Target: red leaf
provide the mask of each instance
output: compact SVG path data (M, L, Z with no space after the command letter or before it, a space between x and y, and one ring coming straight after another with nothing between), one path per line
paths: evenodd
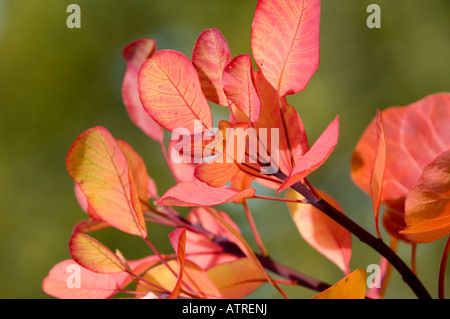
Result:
M305 88L309 80L317 69L319 64L320 0L282 0L278 1L260 0L257 5L253 23L251 41L252 51L256 63L266 78L281 96L297 93Z
M66 159L66 164L69 174L79 186L82 192L86 197L90 207L95 211L94 220L99 218L120 230L135 235L146 237L146 227L135 183L129 166L126 159L112 135L104 127L97 127L87 130L79 136L70 149Z
M197 40L193 50L192 62L198 73L203 93L209 101L225 106L228 106L228 100L223 90L222 80L222 76L224 68L232 59L229 47L225 39L218 29L212 28L202 32Z
M244 55L240 55L234 58L225 68L223 74L223 89L230 100L249 118L251 122L256 122L260 115L261 102L254 86L252 76L252 64L250 55L246 54Z
M156 52L156 42L152 39L139 39L129 44L123 51L123 56L126 61L126 70L122 85L122 95L123 101L131 120L146 134L156 141L162 142L164 135L163 129L149 116L143 107L139 96L138 87L138 71L142 64Z
M281 186L278 191L279 192L289 187L295 183L301 180L316 169L325 162L335 147L338 141L339 129L339 119L337 116L334 121L330 124L314 144L309 151L299 158L295 158L295 166L289 176Z
M230 201L234 201L245 198L250 198L254 196L255 192L254 188L248 188L244 190L236 190L232 188L224 186L222 187L212 187L198 180L194 180L187 182L179 183L167 191L161 198L157 205L188 206L213 206L225 203Z
M381 111L377 110L377 116L376 120L377 124L377 147L374 165L371 175L370 182L371 195L372 199L372 204L375 218L376 226L376 230L379 238L381 238L379 227L379 211L383 184L385 167L386 157L386 143L384 133Z
M173 232L169 234L169 239L172 246L176 253L179 266L179 273L177 281L175 286L168 298L171 299L175 299L179 296L181 285L182 287L184 265L185 261L186 234L186 230L183 228L177 228Z
M278 158L273 154L271 160L277 162L280 170L286 174L290 173L292 169L291 163L291 159L288 140L286 136L281 111L281 107L288 104L284 98L280 98L275 90L265 78L263 74L258 70L254 74L256 88L261 101L261 111L259 119L257 123L254 123L254 127L259 130L262 129L269 129L267 133L270 137L271 130L278 129L279 139L275 145L272 145L272 142L270 138L267 139L266 148L272 154L278 149Z
M309 244L339 267L345 274L350 274L349 266L351 255L351 233L329 217L309 204L297 203L287 203L292 217L301 235ZM342 213L344 213L338 202L324 192L318 192L324 198ZM304 197L294 190L291 190L286 193L287 198L300 199Z
M79 264L92 271L102 273L115 273L124 271L125 267L117 256L105 246L95 239L87 235L80 233L76 233L71 238L69 244L69 248L73 259Z
M450 233L450 150L438 156L435 160L425 167L418 184L412 188L406 197L405 208L405 219L407 228L401 232L409 241L417 243L428 243L437 240Z
M195 121L199 121L200 130L203 131L212 127L212 118L210 109L207 101L203 95L197 72L189 59L181 53L171 50L163 50L157 52L148 60L143 64L139 72L138 83L141 100L145 108L152 118L165 128L172 131L178 128L188 129L191 134L196 130L196 125Z

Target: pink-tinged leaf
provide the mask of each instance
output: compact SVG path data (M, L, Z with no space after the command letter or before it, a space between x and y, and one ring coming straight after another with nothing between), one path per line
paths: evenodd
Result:
M212 127L212 115L207 101L203 95L197 72L189 59L181 53L171 50L163 50L157 52L148 60L143 64L139 72L138 82L139 88L139 93L144 107L150 116L162 126L170 131L181 128L187 129L192 135L197 129L197 125L202 132Z
M280 96L297 93L305 88L309 80L318 68L319 62L320 7L320 0L281 0L277 1L265 0L259 0L257 5L253 23L251 41L253 55L257 65L269 82L278 92Z
M337 116L316 141L312 147L302 156L295 158L295 166L291 173L285 181L280 187L278 191L279 192L289 187L295 183L300 181L324 163L334 149L338 141L339 131L339 119Z
M288 205L293 220L301 235L311 246L338 266L345 274L350 274L349 265L351 257L351 233L322 212L315 208L310 204L296 203L290 202ZM339 204L331 197L324 192L318 191L321 196L334 207L343 213L342 209ZM289 190L286 194L287 198L297 199L302 200L303 196L293 190Z
M66 165L69 173L73 180L79 185L82 192L86 197L96 216L119 230L146 238L146 227L138 194L131 170L123 153L115 140L109 131L102 127L96 127L87 130L78 137L70 149L66 159Z
M50 271L48 275L43 281L42 287L44 292L51 296L62 299L104 299L109 298L116 294L119 289L123 288L131 282L129 274L124 272L109 274L105 274L93 272L81 266L73 260L69 259L61 262L54 266ZM157 256L151 256L140 260L132 261L129 262L134 274L138 275L142 273L147 269L158 262Z
M334 285L315 296L311 299L364 299L366 291L366 271L363 269L357 269L340 281Z
M224 186L222 187L212 187L207 185L207 184L195 179L189 182L178 183L178 184L168 190L157 203L157 205L188 206L213 206L225 203L231 201L236 201L245 198L250 198L254 196L255 192L254 188L248 188L244 190L236 190L232 188Z
M139 39L129 44L123 51L123 56L126 61L126 70L122 85L122 95L123 101L131 120L146 134L156 141L163 142L164 133L162 127L153 120L147 113L143 107L139 96L138 87L138 75L139 69L143 63L155 53L156 49L156 42L152 39Z
M190 155L180 155L183 146L182 141L170 140L168 146L168 159L169 167L174 177L177 182L186 182L191 181L195 179L194 172L197 165L198 164L194 163Z
M196 167L194 174L196 178L212 187L221 187L228 183L240 170L239 166L235 163L220 163L213 162L209 163L203 163Z
M73 259L79 264L92 271L102 273L115 273L124 271L125 267L117 256L105 246L95 239L85 234L77 233L71 237L69 244L69 248Z
M450 149L437 157L435 160L425 167L418 184L412 188L406 197L405 206L405 219L407 227L401 233L406 236L409 241L416 243L427 243L435 241L449 234L450 234Z
M245 297L260 287L263 283L267 282L265 274L248 258L240 258L236 260L218 265L208 270L207 274L216 285L220 292L223 298L230 299L239 299Z
M111 297L116 293L120 283L129 275L125 273L113 274L102 274L93 272L81 266L72 260L66 260L54 266L49 273L43 282L43 289L45 293L54 297L62 299L105 299Z
M252 64L250 55L246 54L244 55L240 55L234 58L225 68L223 74L223 89L227 97L249 118L251 122L255 122L259 119L261 106L261 103L253 82L252 75Z
M138 194L140 200L144 203L148 202L149 198L148 196L149 184L148 186L149 180L147 169L144 161L140 155L126 142L122 140L116 140L117 143L126 159L129 166L131 170Z
M252 183L252 179L253 180L251 176L241 171L239 171L231 180L230 184L231 188L239 190L243 190L251 187ZM243 200L243 199L236 201L235 202L235 203L240 204L244 201Z
M214 28L205 30L201 33L197 40L193 50L192 62L198 73L203 93L208 100L217 104L224 106L228 106L228 100L223 90L222 77L223 71L225 67L232 59L229 47L225 39L218 29Z
M74 227L72 231L73 234L78 233L85 233L92 232L106 228L111 226L109 224L101 220L97 219L91 219L93 218L90 219L81 221L77 223Z
M374 213L376 225L376 230L379 238L381 238L379 227L379 213L382 191L384 176L386 157L386 143L384 133L381 111L377 110L377 116L376 120L377 124L377 147L374 165L371 175L370 181L370 185L372 201L372 205Z
M193 232L188 230L186 233L186 245L188 248L186 254L186 258L195 263L203 269L207 270L216 265L235 260L238 258L235 254L227 253L222 246L211 240L211 238L202 234ZM187 217L190 222L195 225L199 225L217 237L215 238L225 238L232 242L229 233L221 227L217 220L208 213L207 208L200 207L198 208L193 208ZM238 227L225 212L218 211L219 215L238 232L240 232Z
M177 281L175 286L170 294L168 298L171 299L175 299L179 296L181 287L182 287L184 266L185 260L186 238L186 229L182 228L177 228L173 232L169 234L169 239L172 246L176 253L179 267L179 272Z

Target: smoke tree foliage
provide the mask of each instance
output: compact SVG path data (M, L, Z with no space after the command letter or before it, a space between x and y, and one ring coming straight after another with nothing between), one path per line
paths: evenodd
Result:
M285 97L303 91L319 66L320 0L258 0L251 32L251 54L232 56L227 42L217 28L208 29L199 34L190 58L174 50L158 50L154 39L137 39L125 47L123 54L126 67L122 88L123 101L131 121L153 140L160 144L163 156L177 183L160 196L155 181L149 176L143 159L126 141L116 139L105 127L88 128L75 140L67 154L66 167L75 184L75 194L87 217L75 225L69 244L71 259L62 261L53 267L43 282L43 290L49 295L59 298L111 298L120 292L135 298L242 298L268 283L285 298L291 298L282 289L283 284L300 285L312 290L311 298L383 298L391 270L398 271L418 298L431 298L414 271L395 253L395 242L402 241L413 245L435 241L450 234L450 93L432 94L410 105L391 107L378 111L355 147L351 162L351 178L371 197L376 237L346 216L336 199L311 184L307 177L326 161L339 140L339 116L328 124L318 139L310 143L299 114ZM299 234L313 247L343 271L342 281L328 284L286 266L282 260L273 260L263 243L264 234L258 233L247 203L249 199L284 201ZM137 260L128 260L125 253L107 247L93 237L96 231L108 227L142 238L149 247L149 254ZM367 287L367 274L364 268L350 269L353 235L380 254L381 283L379 287ZM240 231L240 226L216 206L230 202L242 206L259 249L253 250ZM173 248L173 254L161 254L148 237L151 223L166 225L172 228L167 238ZM228 108L229 118L219 120L218 128L214 128L211 107ZM449 243L442 256L439 278L439 297L444 298L443 283ZM252 186L256 183L271 189L274 196L260 196ZM380 227L385 228L391 238L382 238ZM176 209L181 206L189 209L189 214L182 214ZM163 136L171 131L171 139L167 144ZM380 217L380 206L385 206L385 213Z

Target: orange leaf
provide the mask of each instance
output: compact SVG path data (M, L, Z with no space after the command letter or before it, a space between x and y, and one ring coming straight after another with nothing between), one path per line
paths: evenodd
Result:
M79 136L70 149L66 159L66 165L69 173L87 199L90 207L95 211L95 218L99 218L120 230L131 234L146 237L146 227L136 186L130 168L124 155L112 135L104 127L95 127L86 131Z
M183 292L180 293L179 297L192 297L192 295L196 295L202 298L221 298L220 292L212 280L208 277L207 273L194 263L185 259L184 266L183 285L190 295ZM177 279L172 273L163 263L148 270L139 282L136 288L136 292L146 292L150 291L160 295L168 292L166 291L172 291L173 287L176 285ZM166 262L174 271L179 272L179 264L174 260L170 260ZM157 285L160 289L154 287L153 285Z
M204 31L200 34L193 49L192 62L198 73L203 93L208 100L223 106L228 106L228 100L223 90L222 83L222 76L224 68L232 59L229 47L225 39L218 29L212 28Z
M283 190L300 181L323 164L333 151L338 142L339 130L339 117L336 117L329 125L308 151L302 156L295 158L295 165L288 177L280 187L277 192L281 192Z
M246 54L244 55L240 55L234 58L225 68L223 74L223 88L226 95L252 122L256 122L260 115L261 103L253 82L252 75L252 64L250 55Z
M278 92L280 96L297 93L305 88L309 80L319 66L319 40L320 18L320 0L281 0L277 1L265 0L260 0L257 5L252 27L251 44L253 55L257 65L271 84Z
M207 272L208 277L215 283L223 298L232 299L237 299L246 297L249 294L260 287L263 283L267 282L265 274L248 258L240 258L230 262L223 263L214 267L210 268Z
M182 128L186 129L193 134L196 129L196 125L195 121L200 121L199 128L202 132L212 127L212 115L207 101L203 95L197 72L189 59L181 53L171 50L162 50L157 52L148 60L143 64L139 72L138 83L141 100L145 108L152 118L165 128L172 131L178 128Z
M73 259L79 264L92 271L102 273L115 273L124 271L125 267L122 263L118 256L117 256L105 246L95 239L85 234L77 233L71 237L69 244L69 248Z
M364 299L366 291L366 271L363 269L357 269L340 281L334 285L315 296L311 299Z
M173 232L169 234L169 239L172 246L176 253L179 267L179 273L177 281L168 298L171 299L176 299L179 295L181 291L180 290L182 284L184 267L185 259L186 235L186 229L182 228L177 228Z
M338 266L345 274L349 274L349 266L351 255L351 233L322 212L309 204L297 203L290 202L288 205L291 215L301 235L311 246ZM325 193L316 189L322 197L334 207L342 212L340 205L331 197ZM297 199L301 200L304 197L294 190L289 190L286 195L287 198Z
M239 166L235 163L218 163L214 162L203 163L196 167L194 175L198 179L213 187L222 187L227 183L240 171Z
M377 147L374 165L371 173L370 182L371 195L372 199L372 204L375 218L376 226L376 230L379 238L381 238L379 227L379 213L382 191L384 176L386 157L386 145L381 112L377 109L377 115L376 119L377 127Z
M429 243L449 234L450 232L450 150L441 154L425 168L418 184L411 189L406 198L405 207L405 219L407 228L401 232L409 240L416 243Z
M138 73L139 69L146 59L152 56L156 50L156 42L152 39L139 39L129 44L123 51L123 57L125 58L127 67L122 85L122 96L124 104L130 117L134 124L150 137L157 141L162 142L164 135L163 129L149 116L143 107L139 96L138 87Z

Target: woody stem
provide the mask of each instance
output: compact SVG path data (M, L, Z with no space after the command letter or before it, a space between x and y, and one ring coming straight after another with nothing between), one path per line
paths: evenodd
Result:
M323 199L317 199L311 191L306 186L299 182L298 182L290 187L303 195L308 203L321 211L334 220L353 234L360 240L372 248L386 258L401 275L406 284L411 288L418 298L425 299L431 299L431 296L422 283L414 273L400 257L387 245L380 239L371 234L348 217L335 208ZM285 180L287 176L281 172L273 174L281 180Z

